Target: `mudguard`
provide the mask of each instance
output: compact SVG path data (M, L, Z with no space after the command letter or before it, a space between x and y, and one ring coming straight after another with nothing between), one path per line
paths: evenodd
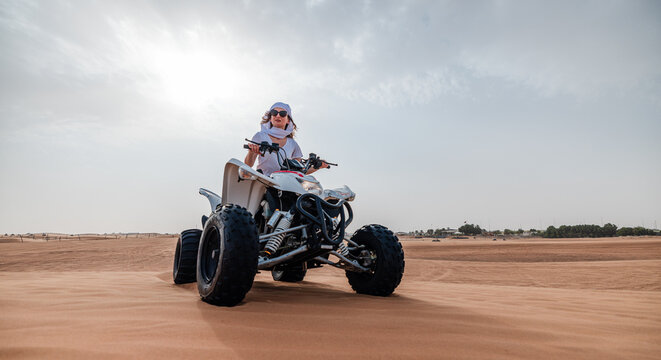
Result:
M209 190L202 188L199 189L199 194L200 194L206 197L210 203L211 209L212 212L216 210L217 206L221 204L222 200L220 196Z
M257 211L263 198L267 186L277 186L277 184L273 179L258 172L239 160L232 158L225 164L223 183L221 204L233 204L243 206L254 215Z

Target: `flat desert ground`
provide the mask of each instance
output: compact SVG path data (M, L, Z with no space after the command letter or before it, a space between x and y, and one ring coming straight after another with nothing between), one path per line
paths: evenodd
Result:
M355 358L366 359L661 359L661 237L550 240L544 239L474 239L433 241L401 238L407 263L402 283L391 297L376 297L354 294L341 270L328 267L310 270L303 283L274 283L269 272L259 273L243 304L230 308L213 306L200 301L195 284L174 285L171 270L176 237L158 236L145 238L29 240L22 243L0 237L0 358L76 359L132 358L149 359L299 359Z

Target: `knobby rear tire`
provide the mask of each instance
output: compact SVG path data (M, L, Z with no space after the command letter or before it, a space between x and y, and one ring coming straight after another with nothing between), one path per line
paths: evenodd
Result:
M200 238L202 231L197 229L190 229L182 232L179 237L176 246L173 267L173 279L175 284L181 284L196 282L196 272L197 256Z
M256 224L250 212L244 208L236 205L226 204L217 212L213 213L207 221L200 240L197 261L197 279L198 291L202 300L215 305L228 306L233 306L241 302L247 293L251 289L258 265L259 240Z

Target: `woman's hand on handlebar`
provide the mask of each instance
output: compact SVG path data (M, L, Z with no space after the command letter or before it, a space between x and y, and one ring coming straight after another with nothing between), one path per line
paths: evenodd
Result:
M311 174L317 171L317 170L330 167L330 165L323 160L319 160L320 162L319 167L311 167L307 170L306 174Z
M253 153L257 155L261 155L259 148L259 145L253 144L248 144L250 154L251 153Z

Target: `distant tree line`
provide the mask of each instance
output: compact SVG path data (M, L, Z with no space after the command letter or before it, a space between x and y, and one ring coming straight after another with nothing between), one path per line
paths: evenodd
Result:
M464 224L464 225L458 228L458 231L466 235L479 235L483 233L484 231L485 230L481 229L479 225L469 224Z
M550 226L542 234L543 237L548 238L566 238L589 237L602 237L625 236L634 236L655 235L658 233L653 230L642 227L628 227L618 228L615 224L608 223L603 226L595 225L573 225L571 226L563 225L557 228Z
M619 236L636 236L653 235L657 235L657 234L654 230L645 228L640 226L638 227L633 227L635 228L628 227L624 227L617 230L616 235Z
M435 237L439 237L446 236L453 233L451 229L442 228L440 229L435 229L419 230L415 230L412 235L418 236Z
M609 223L608 223L603 226L595 225L563 225L557 228L554 226L549 226L545 232L541 235L545 238L568 238L591 237L612 237L617 235L617 226Z
M596 225L562 225L558 227L550 226L545 231L540 231L533 229L526 231L522 229L514 230L509 229L488 231L475 224L464 224L456 230L462 234L471 236L484 234L493 235L522 235L541 236L545 238L573 238L590 237L594 238L599 237L630 236L661 235L661 232L641 227L626 227L618 228L615 224L608 223L602 226ZM411 234L416 236L437 237L442 237L454 234L452 229L441 228L441 229L416 230Z

